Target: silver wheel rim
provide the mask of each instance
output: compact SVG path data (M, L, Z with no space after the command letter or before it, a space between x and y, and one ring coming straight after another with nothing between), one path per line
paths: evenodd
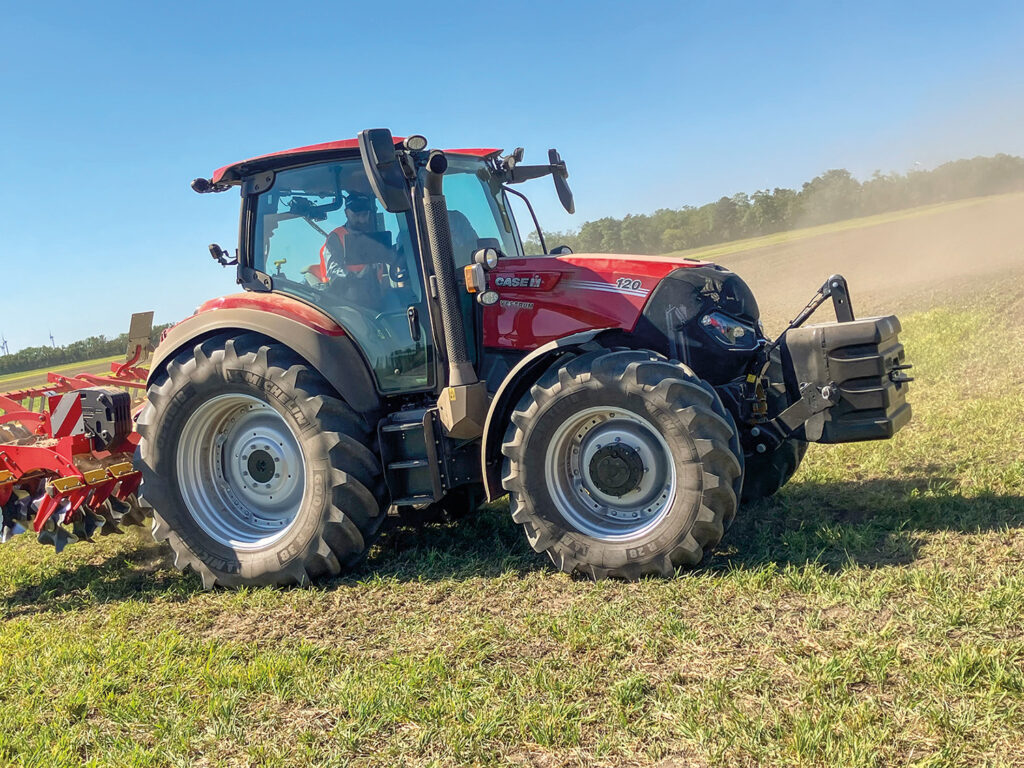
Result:
M252 550L264 547L281 537L295 520L305 492L305 462L296 436L280 414L266 402L246 394L224 394L206 401L189 417L182 430L177 458L177 469L183 500L196 523L217 542L237 550Z
M577 530L596 539L610 541L638 538L657 525L670 509L676 493L676 469L669 446L659 431L646 419L631 411L616 407L594 407L577 413L560 425L548 445L545 461L546 483L558 512ZM621 495L603 491L592 471L598 452L611 446L621 446L643 464L643 470L636 487Z

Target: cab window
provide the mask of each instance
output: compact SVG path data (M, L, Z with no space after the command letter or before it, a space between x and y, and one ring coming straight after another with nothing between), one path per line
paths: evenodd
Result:
M272 276L274 289L317 305L344 327L367 356L381 392L397 392L428 388L433 384L432 350L421 276L407 215L385 212L372 195L360 160L354 159L278 171L272 187L258 197L254 230L253 267ZM417 307L419 334L410 332L408 308Z
M449 167L444 178L444 188L448 209L457 269L471 263L473 251L483 247L496 247L509 256L521 255L517 240L514 234L514 224L499 183L493 178L480 159L449 155Z

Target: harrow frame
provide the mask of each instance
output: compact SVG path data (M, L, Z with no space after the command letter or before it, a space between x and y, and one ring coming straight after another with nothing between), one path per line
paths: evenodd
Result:
M83 391L99 387L128 391L133 402L132 417L137 416L149 372L139 364L149 353L148 339L136 342L134 351L124 363L112 363L110 375L48 373L46 384L0 394L0 427L18 423L27 434L4 430L15 437L4 442L0 433L0 508L3 514L0 541L6 541L30 524L41 543L52 543L58 551L79 538L89 539L98 527L101 533L119 533L118 523L142 524L145 514L137 496L142 474L132 467L139 436L134 430L116 438L103 449L85 427L81 401Z

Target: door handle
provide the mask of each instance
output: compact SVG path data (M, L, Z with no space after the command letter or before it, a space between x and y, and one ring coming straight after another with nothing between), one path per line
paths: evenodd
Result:
M407 310L407 317L411 339L415 342L419 341L421 336L419 320L418 319L418 311L416 305L410 305Z

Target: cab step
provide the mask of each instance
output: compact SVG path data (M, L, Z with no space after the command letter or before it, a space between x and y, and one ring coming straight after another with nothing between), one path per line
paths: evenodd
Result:
M402 411L389 415L379 424L378 431L381 453L385 469L385 476L394 504L400 505L429 503L440 499L444 492L437 458L438 454L434 427L436 409L421 408Z

